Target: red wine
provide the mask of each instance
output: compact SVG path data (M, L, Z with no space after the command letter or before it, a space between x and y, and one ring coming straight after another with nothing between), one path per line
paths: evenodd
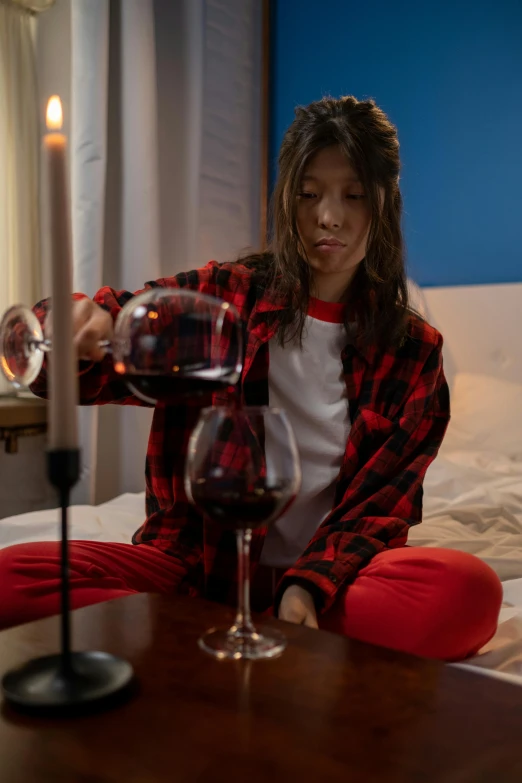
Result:
M125 374L123 377L130 390L139 398L152 403L158 402L166 404L179 404L185 398L207 394L233 386L235 379L231 377L230 373L218 375L214 374L209 377L202 374L198 376L192 375L180 375L130 374Z
M208 517L211 521L229 529L237 530L246 529L253 529L274 521L289 507L295 498L291 483L282 481L275 486L268 488L257 488L252 491L246 491L229 486L220 480L208 479L192 485L191 490L194 503L198 509Z

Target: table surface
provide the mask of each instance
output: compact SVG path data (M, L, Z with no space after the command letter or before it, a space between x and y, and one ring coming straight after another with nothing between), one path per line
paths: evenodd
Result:
M189 598L141 594L79 610L73 614L74 649L101 649L126 658L134 665L141 691L132 700L109 711L88 717L46 720L19 716L4 704L0 717L0 783L180 783L236 783L314 781L371 783L375 781L430 783L521 783L522 688L441 664L350 641L339 636L275 622L288 636L289 646L280 659L252 663L215 661L197 649L197 637L214 623L228 625L233 614L225 607ZM57 617L2 632L0 636L0 674L32 657L57 651Z

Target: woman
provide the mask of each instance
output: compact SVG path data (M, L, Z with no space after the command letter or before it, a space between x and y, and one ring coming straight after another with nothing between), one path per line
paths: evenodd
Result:
M494 634L501 601L501 586L495 574L481 560L457 551L405 547L410 526L421 522L423 478L442 441L449 418L449 394L442 367L442 336L409 308L404 265L399 182L399 145L395 128L373 101L324 99L299 110L282 143L274 202L274 231L270 251L230 264L215 264L148 285L189 287L234 303L246 327L247 347L241 390L245 404L278 404L286 409L295 430L303 462L303 489L295 504L267 535L258 535L253 549L254 597L260 609L272 603L280 619L333 630L370 642L451 661L474 654ZM206 524L187 500L182 483L187 440L198 416L197 406L155 407L146 467L147 519L130 544L75 542L71 544L72 605L76 607L140 591L202 593L221 602L234 599L236 574L231 572L220 529ZM93 299L74 302L75 338L79 359L89 361L81 376L81 399L84 404L139 404L114 372L110 357L105 357L96 343L111 337L115 317L132 294L102 288ZM0 621L4 627L58 611L59 550L56 543L18 545L0 552L3 597ZM46 368L33 386L36 393L45 395ZM46 318L47 302L35 307L41 322Z

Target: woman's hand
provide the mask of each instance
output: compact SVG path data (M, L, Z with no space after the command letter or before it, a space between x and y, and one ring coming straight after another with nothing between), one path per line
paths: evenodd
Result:
M288 587L284 593L280 605L278 615L279 619L317 629L318 627L317 617L313 599L310 593L299 585L293 584Z
M99 346L99 342L105 340L111 340L113 336L113 322L110 314L93 301L87 298L73 302L73 308L72 312L74 343L78 359L98 362L104 358L105 350ZM52 339L52 311L46 319L45 328L45 335L47 339Z

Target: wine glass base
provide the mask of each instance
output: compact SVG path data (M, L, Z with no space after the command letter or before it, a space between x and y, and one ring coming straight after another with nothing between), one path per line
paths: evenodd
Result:
M134 673L131 665L126 661L104 652L73 652L71 656L71 667L69 671L63 669L63 660L61 654L34 659L17 669L7 673L2 680L2 690L5 700L18 711L40 715L81 714L95 709L108 708L127 696L134 681Z
M278 657L284 650L287 643L285 637L274 628L261 626L252 634L239 633L230 629L213 629L204 634L198 641L200 649L218 659L239 660L239 659L256 660L268 659Z

